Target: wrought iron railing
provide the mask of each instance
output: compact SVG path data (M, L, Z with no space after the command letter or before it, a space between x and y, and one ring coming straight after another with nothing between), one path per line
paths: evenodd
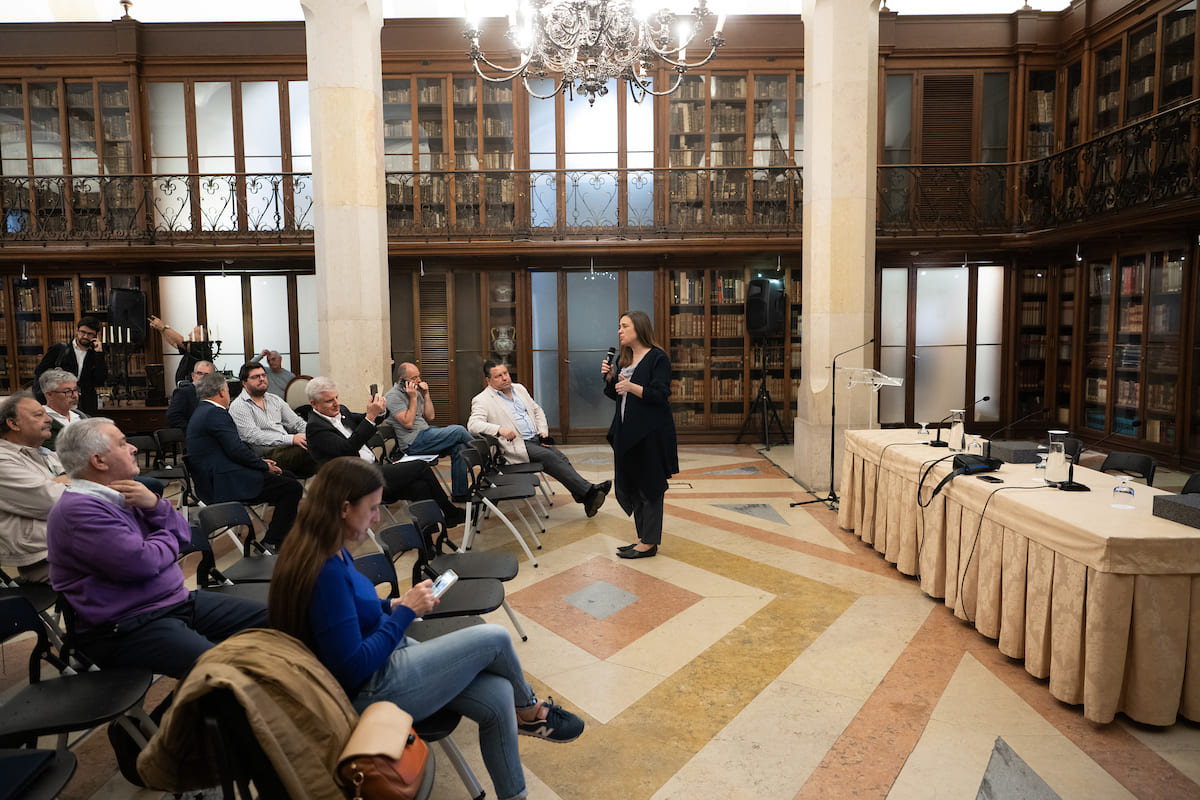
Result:
M878 170L878 233L898 236L1024 232L1047 229L1136 208L1200 197L1200 100L1194 100L1045 158L1017 163L953 165L883 165Z
M497 238L615 236L651 238L682 234L711 235L799 234L802 226L802 172L794 166L749 167L739 166L652 169L459 170L386 173L385 180L387 224L390 237L488 236ZM949 165L887 165L879 167L877 230L883 236L1010 233L1046 229L1137 207L1196 198L1200 190L1200 100L1195 100L1046 158L1020 163ZM0 176L0 247L9 242L122 241L168 244L201 241L311 241L313 225L313 193L310 173L262 174L70 176Z

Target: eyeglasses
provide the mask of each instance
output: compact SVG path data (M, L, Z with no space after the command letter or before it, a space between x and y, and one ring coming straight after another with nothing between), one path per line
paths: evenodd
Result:
M98 332L84 329L79 329L77 333L81 337L91 338L95 338L98 334Z
M71 388L73 389L52 390L51 393L61 394L68 395L78 395L79 393L78 388Z

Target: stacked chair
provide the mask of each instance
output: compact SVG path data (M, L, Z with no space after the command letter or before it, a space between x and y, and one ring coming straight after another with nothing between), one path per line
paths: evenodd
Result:
M493 514L506 526L536 568L538 563L527 543L510 520L498 507L500 503L518 501L528 502L536 495L537 490L527 476L515 476L510 480L488 472L484 457L476 447L465 447L460 454L467 463L470 478L466 509L467 521L462 546L463 550L470 550L475 536L482 524L486 512ZM541 550L541 543L533 527L525 517L518 505L512 505L513 509L526 527L537 548Z

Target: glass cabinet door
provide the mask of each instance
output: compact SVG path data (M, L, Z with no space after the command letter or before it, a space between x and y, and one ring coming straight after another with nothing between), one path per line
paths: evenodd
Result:
M1196 2L1193 0L1163 16L1162 59L1160 78L1160 95L1159 108L1163 109L1188 99L1193 96L1193 76L1196 64L1195 45Z
M409 78L397 79L384 79L383 84L383 123L386 212L390 234L410 230L414 222L414 193L413 160L414 150L411 82Z
M1122 60L1122 42L1118 41L1098 52L1095 62L1095 113L1092 133L1096 135L1104 133L1116 127L1120 121L1121 72Z
M1036 267L1024 270L1020 277L1018 318L1016 416L1021 417L1036 411L1045 406L1047 370L1047 344L1049 271L1047 267Z
M92 81L84 82L67 82L66 87L69 144L71 164L71 194L72 228L76 231L95 231L99 230L100 198L100 167L95 108L95 94Z
M1154 97L1157 53L1156 48L1157 24L1150 24L1130 34L1125 80L1125 122L1131 121L1151 113L1154 109Z
M34 373L44 351L44 331L42 323L42 295L40 283L37 279L25 279L17 277L11 279L16 340L15 347L17 372L14 383L19 384L32 380Z
M448 224L446 162L447 149L445 139L445 129L443 104L445 95L445 78L418 78L416 111L417 125L417 163L420 174L418 178L418 191L420 214L420 224L426 227L444 227Z
M746 390L746 367L745 297L746 283L744 269L714 271L711 283L710 301L711 305L710 341L708 349L710 373L710 394L711 402L709 423L711 427L734 427L741 424L744 414L744 397ZM781 376L775 369L772 374L777 382Z
M1060 427L1070 425L1074 366L1075 300L1077 275L1078 269L1074 266L1067 266L1060 271L1057 305L1057 341L1053 419Z
M1087 284L1088 300L1084 358L1084 426L1092 431L1106 432L1108 421L1107 411L1109 378L1111 314L1112 306L1112 265L1108 262L1090 262L1087 268Z
M713 76L710 127L710 148L712 223L720 227L736 227L745 224L747 216L746 168L747 144L746 136L747 82L745 75L731 76Z
M756 75L754 79L753 181L753 219L756 224L786 224L790 189L787 170L791 162L791 144L789 134L788 79L787 75Z
M1178 394L1179 377L1182 367L1180 344L1182 313L1182 297L1185 252L1181 250L1151 253L1147 288L1146 353L1146 389L1144 426L1141 434L1148 443L1170 446L1177 444Z
M1144 313L1145 259L1142 254L1121 257L1118 276L1117 325L1113 341L1113 376L1115 391L1111 431L1128 436L1137 436L1136 420L1140 418L1144 342L1143 335L1145 318Z
M488 228L511 228L515 223L516 182L512 171L514 167L514 127L513 92L511 84L495 85L485 83L482 92L482 166L484 173L484 206Z
M705 411L706 338L705 275L703 270L689 271L672 271L671 276L671 302L669 318L669 352L673 370L671 403L676 425L680 428L701 428L706 424Z
M705 131L706 127L706 111L705 106L707 94L706 75L685 75L676 91L668 97L670 178L669 183L669 222L673 227L682 228L702 225L705 220L702 180L706 153Z
M134 171L129 93L128 82L100 82L99 89L101 104L101 150L104 172L109 175L127 174Z
M46 315L50 328L47 344L68 341L74 338L76 329L75 281L73 277L49 277L45 279L46 289Z
M8 321L7 282L0 281L0 392L8 393L12 391L12 384L10 370L10 343L8 339Z
M474 76L465 78L454 78L452 82L452 112L454 163L455 228L461 230L475 230L480 226L479 210L480 184L479 111L477 95L477 80Z

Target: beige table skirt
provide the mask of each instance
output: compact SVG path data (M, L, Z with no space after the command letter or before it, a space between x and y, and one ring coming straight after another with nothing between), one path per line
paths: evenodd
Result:
M1048 679L1051 695L1067 703L1083 705L1086 719L1107 724L1119 711L1142 723L1172 725L1178 715L1200 721L1200 531L1153 517L1149 511L1155 490L1137 484L1137 509L1128 512L1110 509L1113 477L1080 468L1075 478L1094 487L1091 493L1070 495L1040 486L1030 465L1005 465L999 474L1008 490L992 495L997 487L967 476L957 477L922 509L917 502L918 481L926 463L950 453L918 444L914 431L847 431L838 522L877 550L902 573L919 577L921 588L993 640L1005 655L1023 660L1029 674ZM920 496L924 502L951 466L949 461L931 466Z

